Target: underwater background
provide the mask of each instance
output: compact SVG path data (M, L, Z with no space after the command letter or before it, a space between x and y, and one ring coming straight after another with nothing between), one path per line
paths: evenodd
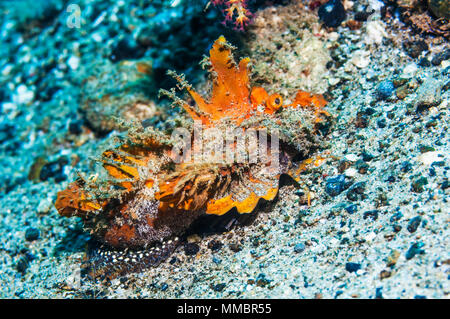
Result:
M0 292L0 298L447 298L450 289L449 172L450 18L449 1L443 0L318 0L240 1L166 0L69 1L61 0L0 1ZM58 194L80 175L89 176L98 171L96 159L128 130L124 122L140 122L142 126L171 132L185 112L159 93L160 89L170 90L178 84L166 73L169 69L183 75L201 93L209 92L209 74L200 64L221 34L234 46L235 58L250 57L250 83L289 100L300 90L323 96L329 117L318 129L324 141L314 155L322 159L301 173L301 185L283 184L275 201L260 204L252 214L227 214L219 221L207 219L184 233L176 249L156 266L113 278L91 280L81 269L92 239L81 218L60 216L54 205Z

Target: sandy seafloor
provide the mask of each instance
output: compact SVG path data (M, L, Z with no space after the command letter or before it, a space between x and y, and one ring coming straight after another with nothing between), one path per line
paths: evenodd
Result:
M171 258L157 267L113 281L106 285L79 278L79 268L89 236L84 232L80 220L60 217L53 205L57 193L76 177L76 170L88 173L93 169L92 160L117 132L94 134L89 114L80 110L89 71L100 65L105 67L119 63L112 52L126 60L148 57L157 65L184 71L194 85L205 85L197 64L211 42L223 32L233 35L234 31L221 26L222 17L218 11L202 11L205 3L194 5L192 1L117 1L79 0L83 20L79 29L67 27L67 2L53 1L37 4L30 1L2 2L0 72L0 298L447 298L450 290L449 207L449 81L450 67L448 38L419 33L396 17L383 18L382 2L356 1L348 6L347 19L351 20L360 4L376 11L354 31L343 25L334 29L316 28L311 32L333 62L309 80L307 72L296 88L320 86L317 93L325 93L329 102L327 109L333 119L324 149L326 160L321 166L304 173L303 182L312 192L311 206L306 205L293 185L282 187L276 201L260 210L251 225L233 227L229 232L189 237L200 248L192 257L180 246ZM285 19L280 12L290 1L281 1L278 6L260 7L254 20L262 29ZM146 47L144 39L119 50L116 45L125 35L135 40L144 26L150 26L149 35L158 34ZM283 89L283 83L295 83L287 72L281 70L271 81L276 89ZM182 50L185 43L201 47L199 54L184 60L190 49ZM112 77L106 80L118 93L122 89ZM343 181L331 189L330 179L339 175ZM167 106L151 94L151 100L164 111ZM273 21L257 20L263 9ZM31 166L38 167L39 160L44 165L35 177ZM246 43L246 33L236 33L235 37ZM414 53L408 52L405 42L412 43ZM296 58L285 56L295 69ZM163 19L164 27L155 23L155 19ZM210 20L198 22L203 15Z

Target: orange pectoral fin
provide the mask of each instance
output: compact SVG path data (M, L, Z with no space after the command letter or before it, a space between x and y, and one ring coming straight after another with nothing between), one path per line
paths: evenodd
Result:
M235 207L240 214L250 213L254 210L258 203L261 198L269 201L274 199L278 191L278 188L270 188L264 196L258 196L253 192L245 199L241 201L237 201L233 200L231 195L215 200L208 201L206 213L216 215L222 215L226 213Z

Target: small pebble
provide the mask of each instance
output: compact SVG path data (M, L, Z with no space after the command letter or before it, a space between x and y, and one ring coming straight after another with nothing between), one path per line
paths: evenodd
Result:
M422 220L421 216L416 216L410 220L408 224L407 229L410 233L414 233L416 231L420 224Z
M305 244L301 243L299 243L294 246L294 250L296 253L300 253L304 251L306 247Z
M30 227L26 229L25 234L25 239L28 241L33 241L38 239L40 234L40 233L38 229L33 227Z
M392 81L386 80L388 81L384 81L379 84L376 90L376 94L377 98L381 100L385 100L389 98L393 93L395 89L395 87Z
M345 268L347 271L351 273L354 272L359 271L357 270L361 269L361 264L357 263L349 262L347 264L346 262Z
M406 259L409 260L413 258L413 257L417 255L424 254L426 250L420 249L425 245L421 242L417 242L413 244L412 244L408 250L405 255Z
M345 8L344 7L340 0L331 0L319 7L318 14L320 19L326 26L331 27L336 27L340 26L343 21L345 20L346 16Z
M327 179L326 183L325 190L330 196L334 197L340 194L344 190L345 182L345 176L343 175L338 175L338 176L330 178Z
M184 250L186 255L196 255L199 251L200 249L198 244L194 243L187 243L186 245L185 243Z

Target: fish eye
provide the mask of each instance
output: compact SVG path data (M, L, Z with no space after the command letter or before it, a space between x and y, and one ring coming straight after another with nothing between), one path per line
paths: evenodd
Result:
M283 101L282 97L278 94L274 94L270 96L268 103L270 107L274 110L278 110L281 106Z

